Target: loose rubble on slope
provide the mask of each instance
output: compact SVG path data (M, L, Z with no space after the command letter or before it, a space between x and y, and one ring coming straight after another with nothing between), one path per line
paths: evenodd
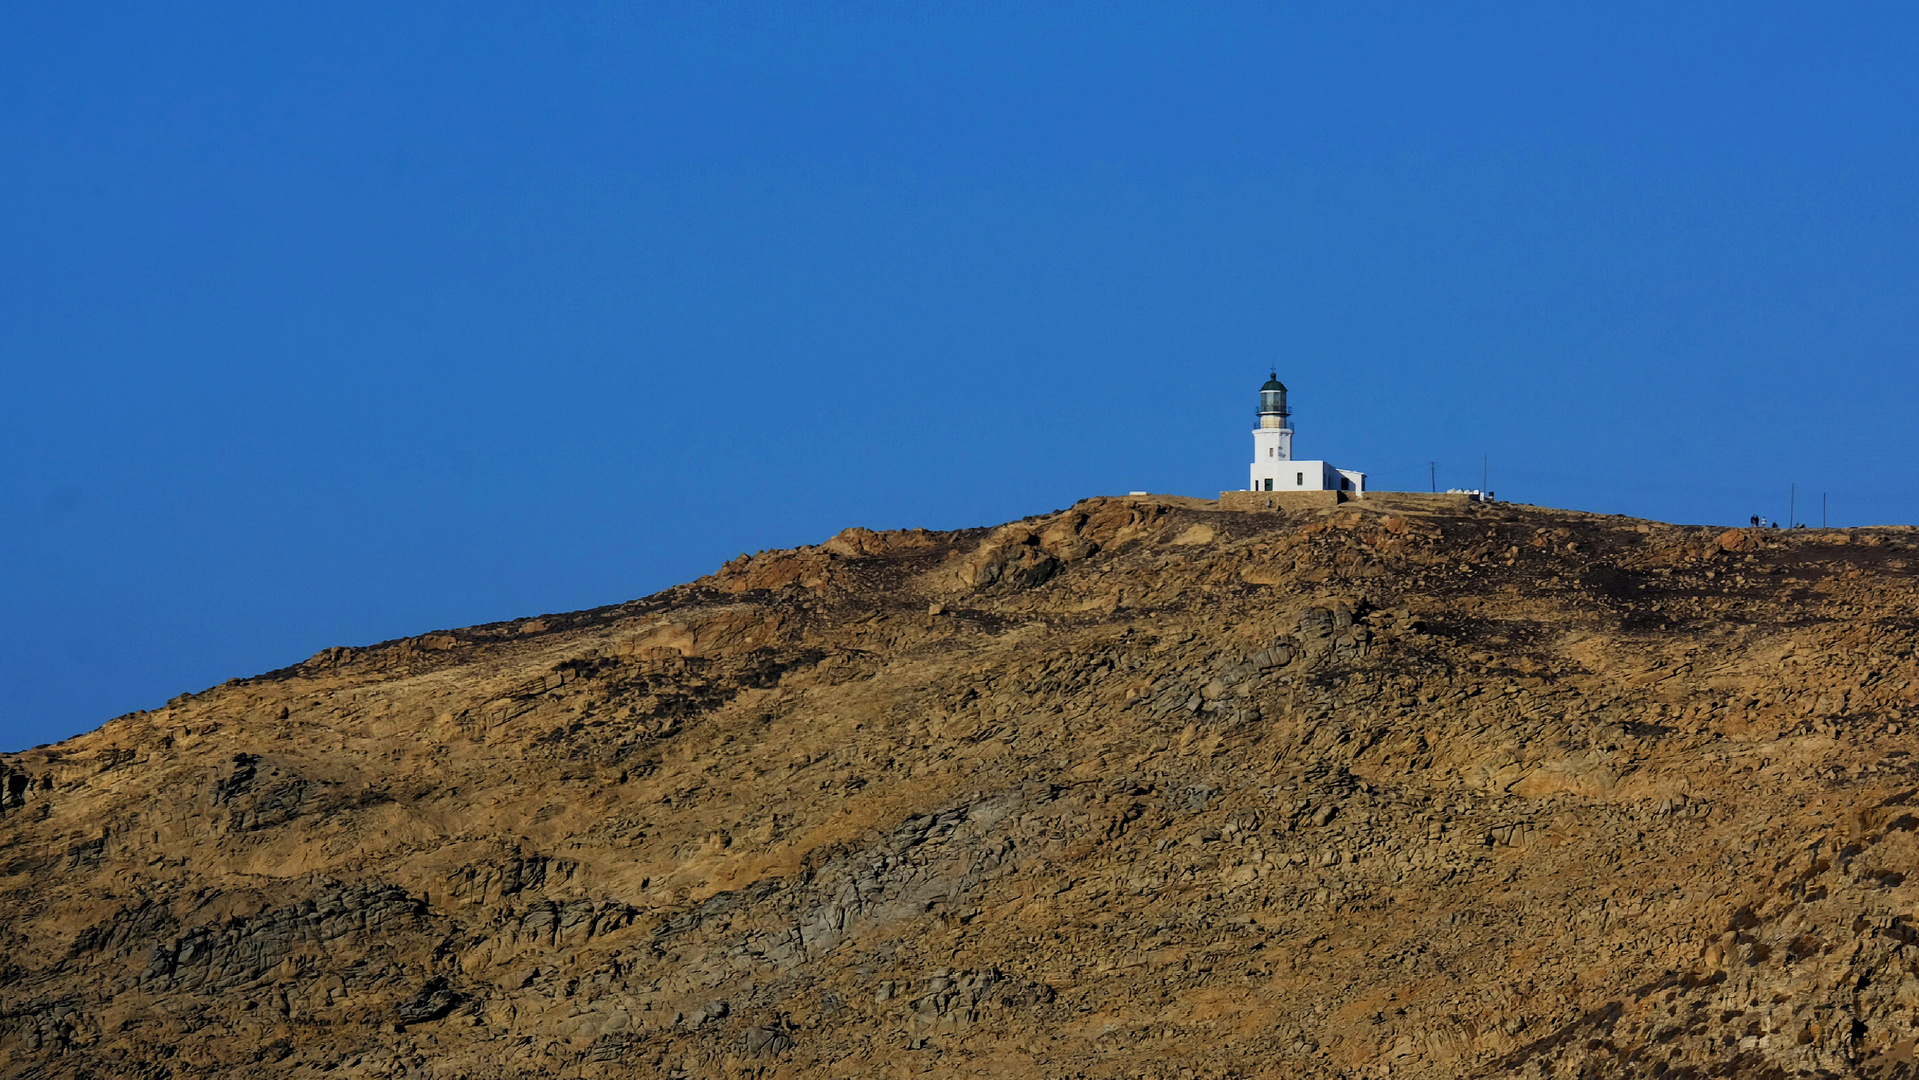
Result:
M153 1078L204 1074L495 1077L979 1075L1001 1077L1912 1076L1919 1039L1919 880L1919 762L1913 529L1718 530L1460 499L1381 496L1323 511L1233 513L1187 498L1098 499L992 530L844 532L820 546L738 557L709 577L627 605L325 651L300 665L183 697L60 744L0 759L0 1076Z

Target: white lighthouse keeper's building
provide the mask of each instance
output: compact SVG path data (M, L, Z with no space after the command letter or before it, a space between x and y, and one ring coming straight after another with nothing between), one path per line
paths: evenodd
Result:
M1357 494L1365 491L1366 473L1339 469L1322 460L1297 460L1292 455L1293 430L1287 403L1287 389L1274 374L1261 388L1257 427L1253 432L1255 445L1249 490L1267 492L1302 491L1343 491Z

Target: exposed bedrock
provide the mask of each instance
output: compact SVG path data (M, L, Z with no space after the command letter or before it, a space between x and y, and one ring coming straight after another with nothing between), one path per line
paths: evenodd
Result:
M816 546L738 556L707 578L626 604L324 650L307 661L126 716L67 742L0 758L0 1075L43 1078L199 1075L501 1077L997 1075L1007 1077L1905 1076L1919 1057L1919 682L1913 529L1723 530L1441 498L1382 496L1321 509L1230 511L1190 498L1101 499L989 530L848 530Z

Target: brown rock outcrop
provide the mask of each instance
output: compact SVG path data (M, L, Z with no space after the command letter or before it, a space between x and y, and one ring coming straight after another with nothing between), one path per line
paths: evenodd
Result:
M114 720L91 734L0 760L0 1075L32 1077L233 1075L479 1077L995 1075L1013 1077L1910 1075L1919 1038L1918 881L1919 594L1913 530L1719 531L1552 510L1377 497L1318 511L1223 512L1191 499L1102 499L988 531L847 531L816 547L739 557L708 578L627 604L347 648Z

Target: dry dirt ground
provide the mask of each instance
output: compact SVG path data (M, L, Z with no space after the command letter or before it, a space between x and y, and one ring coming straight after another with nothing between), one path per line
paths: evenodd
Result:
M845 532L820 546L739 557L708 577L626 605L323 652L302 664L178 699L57 745L0 757L0 1076L680 1077L1912 1076L1919 1023L1919 771L1913 530L1723 531L1531 507L1390 496L1298 514L1223 512L1197 499L1099 499L992 530Z

